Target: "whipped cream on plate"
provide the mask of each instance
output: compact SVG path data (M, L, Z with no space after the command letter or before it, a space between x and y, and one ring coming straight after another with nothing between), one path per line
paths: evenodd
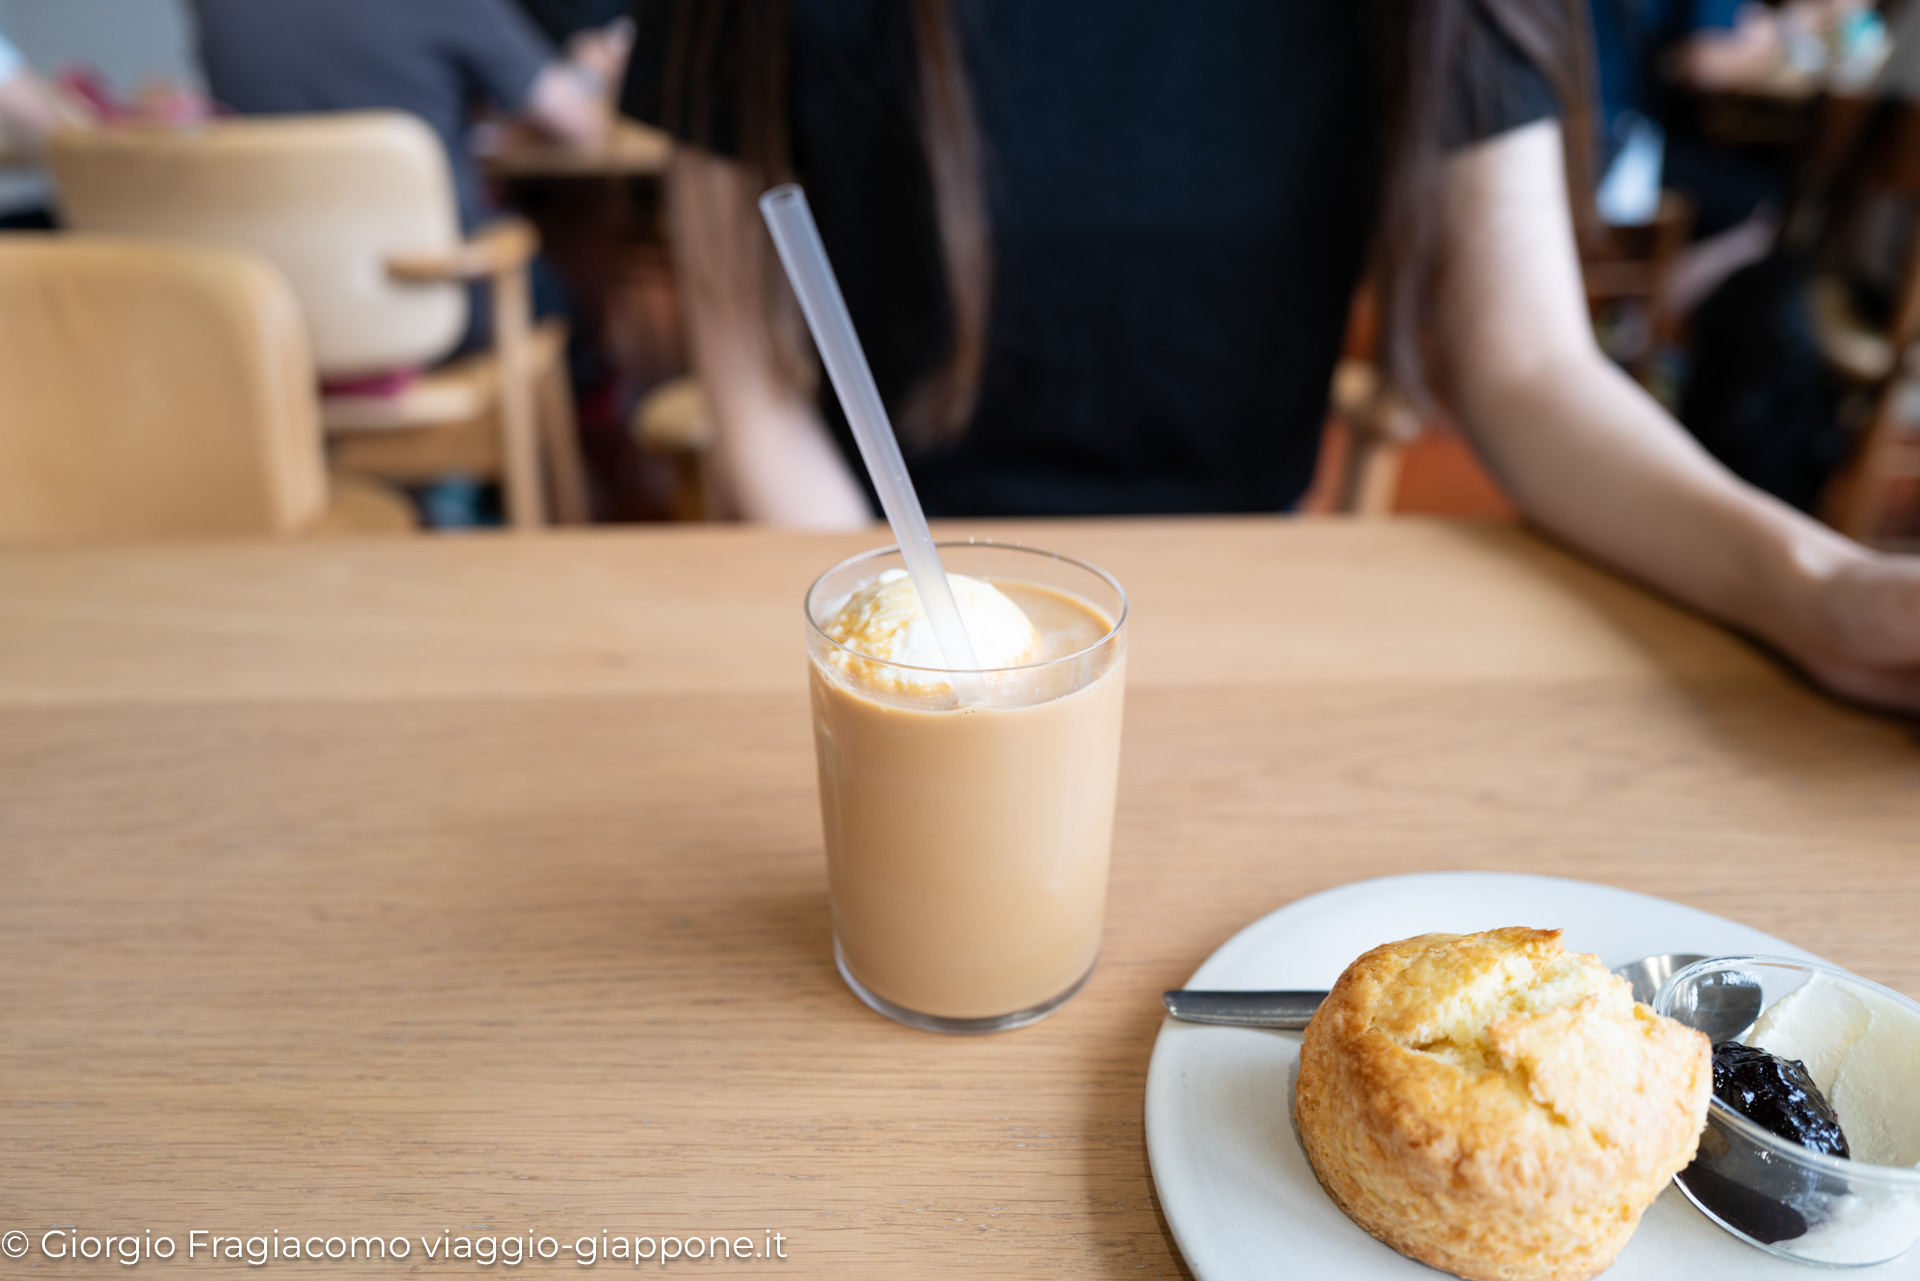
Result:
M853 593L822 622L821 630L834 641L875 661L869 662L842 652L833 659L866 684L877 688L928 692L952 688L950 680L937 670L947 665L915 585L906 570L890 569ZM1039 632L1018 605L989 582L949 572L948 579L981 670L1014 667L1037 661L1042 649Z

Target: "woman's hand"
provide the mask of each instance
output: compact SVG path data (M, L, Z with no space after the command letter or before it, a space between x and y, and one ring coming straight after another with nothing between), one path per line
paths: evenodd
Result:
M1464 427L1515 502L1531 520L1595 556L1776 647L1838 695L1881 706L1920 712L1920 559L1873 553L1735 477L1711 457L1650 397L1607 360L1594 343L1568 211L1558 124L1542 121L1487 141L1448 161L1440 324L1453 396Z
M1863 553L1827 571L1814 594L1817 625L1793 656L1816 680L1844 697L1865 703L1920 712L1920 558Z
M94 117L85 104L62 93L29 68L23 66L0 84L0 140L17 142L37 152L49 137L61 127L91 123Z
M572 146L591 147L603 142L611 126L611 111L605 99L606 86L574 63L560 60L548 64L537 77L522 111L523 117L548 135Z
M575 35L567 44L568 59L598 78L603 90L619 84L623 79L635 36L635 26L631 17L623 17L604 27L586 30Z

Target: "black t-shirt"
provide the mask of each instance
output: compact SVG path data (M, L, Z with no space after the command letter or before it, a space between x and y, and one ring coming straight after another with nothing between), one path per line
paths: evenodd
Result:
M563 44L581 32L603 28L629 14L631 7L629 0L520 0L522 6L547 35L558 44Z
M983 145L995 267L987 354L974 421L955 444L906 452L915 484L929 513L947 515L1278 511L1296 502L1311 481L1331 377L1373 224L1379 148L1364 5L1343 0L1219 0L1171 9L1155 0L955 0ZM918 95L909 5L888 0L792 0L789 49L791 152L890 413L947 348L950 332L926 170L917 131ZM668 67L674 0L640 0L637 51L624 98L629 113L676 130L702 120L695 140L726 153L734 148L733 69L700 78L712 100L667 102ZM1481 138L1552 113L1552 92L1522 55L1482 24L1475 37L1492 43L1499 81L1456 93L1457 136ZM725 44L739 29L713 8L740 0L705 0L702 31ZM852 458L850 439L829 388L822 405Z
M463 222L470 230L487 212L483 189L465 139L473 106L486 101L512 113L521 110L553 48L512 0L194 0L201 54L213 97L244 114L280 114L375 109L406 110L424 119L444 141L452 168Z

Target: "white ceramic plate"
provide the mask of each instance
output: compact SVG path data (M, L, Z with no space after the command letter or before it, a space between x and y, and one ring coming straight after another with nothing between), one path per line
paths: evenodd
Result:
M1147 1082L1145 1123L1152 1171L1166 1218L1190 1269L1202 1281L1286 1277L1430 1281L1441 1274L1397 1254L1350 1222L1316 1183L1291 1123L1291 1085L1301 1039L1298 1034L1181 1023L1168 1019L1158 1035ZM1511 925L1564 929L1569 947L1598 954L1609 967L1658 953L1812 955L1767 934L1698 910L1620 889L1557 878L1465 872L1404 876L1356 883L1300 900L1253 923L1216 951L1187 982L1189 989L1327 989L1351 960L1380 943L1434 931L1469 932ZM1692 1281L1712 1277L1817 1281L1819 1270L1764 1254L1723 1233L1669 1185L1607 1276L1608 1281ZM1910 1256L1874 1268L1848 1270L1860 1277L1920 1277L1920 1257Z

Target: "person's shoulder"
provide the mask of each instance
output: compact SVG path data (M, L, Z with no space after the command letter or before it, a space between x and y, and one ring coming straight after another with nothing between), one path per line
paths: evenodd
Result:
M1515 26L1539 27L1532 43L1544 43L1556 34L1550 25L1532 22L1544 5L1527 0L1467 0L1442 133L1448 147L1465 146L1561 114L1562 106L1551 77L1552 69L1541 64L1542 53L1523 48L1515 34Z

